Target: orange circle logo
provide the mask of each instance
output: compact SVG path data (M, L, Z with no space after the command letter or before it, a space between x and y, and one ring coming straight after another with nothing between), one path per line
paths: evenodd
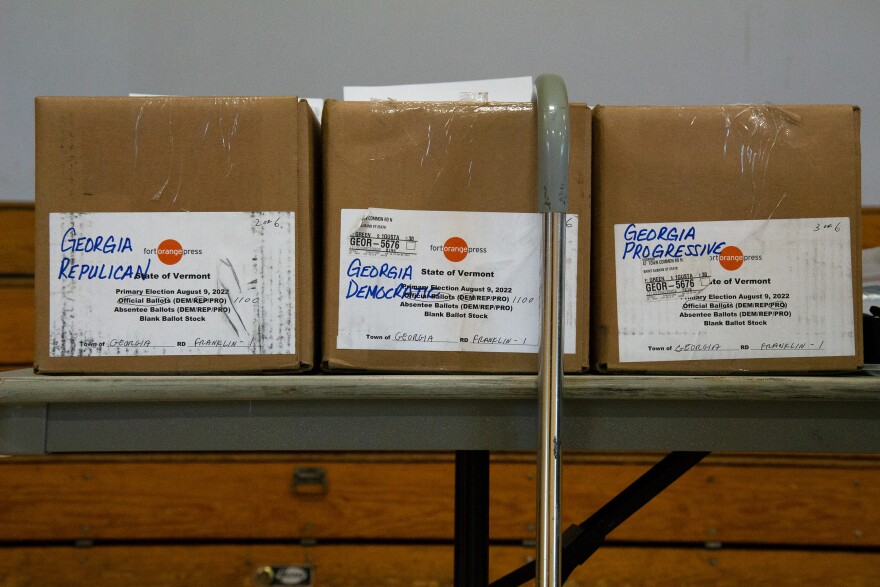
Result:
M742 265L744 261L744 256L741 250L735 246L727 246L720 252L719 261L723 268L729 271L733 271L739 269Z
M167 265L173 265L179 262L183 255L183 249L179 242L173 239L165 239L157 248L157 256L161 262Z
M460 262L468 255L468 245L461 237L450 237L444 244L442 249L445 257L452 262Z

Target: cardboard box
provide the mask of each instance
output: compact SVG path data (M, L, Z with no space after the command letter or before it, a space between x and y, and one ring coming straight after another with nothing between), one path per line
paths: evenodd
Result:
M356 370L418 372L537 372L540 311L541 215L537 214L537 156L535 115L530 104L490 104L370 102L326 102L322 120L324 159L324 272L323 367L328 370ZM588 366L588 311L590 176L590 116L585 105L570 106L571 150L569 205L570 219L567 306L566 371L580 371Z
M862 365L860 219L860 171L859 108L850 106L805 106L736 105L715 107L595 107L593 114L593 269L592 346L594 367L601 372L678 373L795 372L852 370Z
M35 370L44 373L192 373L300 371L315 365L313 256L316 165L314 116L305 102L292 97L182 97L104 98L42 97L36 99L36 329Z

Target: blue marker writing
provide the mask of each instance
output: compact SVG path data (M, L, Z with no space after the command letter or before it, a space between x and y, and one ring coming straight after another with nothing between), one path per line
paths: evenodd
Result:
M381 266L371 265L363 265L361 259L356 257L350 263L347 270L347 276L353 278L380 278L384 277L389 279L402 281L413 278L413 269L411 265L403 266L398 266L383 262Z
M133 250L130 237L124 236L117 238L113 236L105 236L101 235L94 237L76 237L76 230L72 227L67 229L62 237L61 248L61 252L99 252L105 254L121 253Z
M629 224L624 231L625 244L622 259L671 258L696 257L718 255L727 242L695 243L682 243L682 241L691 241L696 240L696 228L692 226L677 227L673 226L661 226L657 228L639 228L634 224Z
M57 279L94 280L105 280L146 279L149 272L151 262L148 257L145 265L94 263L75 263L73 258L62 257ZM133 251L131 238L127 236L109 236L99 235L94 237L78 236L75 228L71 227L65 231L61 241L60 250L66 253L98 253L106 255Z
M118 265L101 263L100 265L94 264L75 264L71 258L61 258L61 264L57 279L96 280L122 280L131 278L138 279L146 279L149 274L150 264L150 259L146 260L146 265Z

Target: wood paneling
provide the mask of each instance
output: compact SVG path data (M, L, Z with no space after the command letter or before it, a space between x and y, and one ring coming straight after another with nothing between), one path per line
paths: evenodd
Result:
M0 275L21 275L32 276L34 272L34 217L33 206L29 204L4 203L0 202Z
M326 495L291 493L291 483L296 463L128 462L109 464L59 464L49 463L20 465L0 461L0 521L0 540L70 539L83 538L145 539L178 538L268 538L329 537L372 538L451 537L454 496L454 479L451 466L428 463L360 463L306 462L303 466L325 468L329 490Z
M453 539L454 465L448 455L427 455L412 459L400 455L386 458L262 459L254 460L129 458L125 460L7 459L0 462L0 541L102 539L126 540L219 539ZM699 542L880 546L880 459L863 458L850 461L832 458L782 459L765 464L760 457L716 456L695 468L611 535L610 539L632 541ZM582 521L644 472L654 457L608 459L582 454L566 456L563 469L563 526ZM501 540L521 540L534 537L536 466L523 455L496 455L491 464L491 538ZM299 467L320 467L326 474L327 494L292 492L293 473Z
M0 318L0 365L15 366L31 365L33 361L34 337L34 293L32 280L28 279L12 280L0 280Z
M0 370L31 365L33 361L34 335L34 299L33 284L34 262L34 214L32 204L0 203Z
M53 547L43 548L0 548L0 587L88 586L92 587L134 585L146 587L203 586L254 586L255 571L263 565L313 565L316 587L364 587L368 586L449 587L453 585L453 555L451 546L406 546L344 545L305 547L294 545L259 545L179 546L98 546L90 548ZM794 586L811 585L859 587L875 585L880 572L880 554L868 553L733 550L729 551L663 548L624 548L611 546L600 549L585 565L578 568L566 583L567 587L653 585L712 585L718 587L752 585ZM525 563L534 550L511 546L490 549L490 579L497 578Z
M726 466L722 458L697 466L612 533L610 538L618 540L705 541L804 544L879 545L880 539L880 469L782 466L763 465L759 456L753 456L752 467ZM646 467L630 465L563 464L563 528L582 521L645 471ZM492 528L499 534L514 534L535 521L534 498L534 481L528 480L524 467L494 464L493 475L493 518L499 524Z

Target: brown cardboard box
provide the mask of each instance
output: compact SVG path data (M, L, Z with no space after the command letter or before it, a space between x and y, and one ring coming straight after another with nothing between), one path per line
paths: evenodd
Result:
M471 213L536 213L537 156L535 115L530 104L496 104L349 102L327 101L322 119L324 159L324 276L323 367L328 370L355 370L421 372L537 372L537 346L529 346L529 352L507 352L507 343L529 345L538 341L500 336L493 332L477 333L464 327L440 350L413 324L424 316L454 322L455 312L488 318L499 304L511 309L524 290L519 281L503 283L488 277L496 267L478 265L486 248L479 243L483 230L496 230L507 216ZM462 302L462 291L453 292L445 300L410 298L409 302L425 305L400 319L395 328L372 334L362 331L347 348L339 348L341 300L370 293L360 278L389 261L391 266L419 247L429 247L437 262L416 269L411 285L427 287L435 279L432 275L466 266L481 273L473 280L474 299ZM570 106L571 149L569 212L578 215L576 275L571 292L582 327L569 332L570 344L564 365L569 372L587 368L590 181L590 115L586 105ZM400 255L374 251L366 252L356 271L341 265L360 241L376 248L383 232L389 233L384 245L399 248ZM362 304L346 320L368 320L398 311L406 298L397 298L386 304ZM362 348L373 339L400 336L409 349ZM347 208L363 211L345 223L345 251L341 246L342 216ZM510 251L522 244L511 224ZM417 231L408 233L399 223L421 222ZM478 343L492 345L501 352L484 352ZM442 236L436 243L425 236L433 230ZM430 342L428 350L413 350L421 342ZM401 278L396 287L409 288L409 280ZM463 253L457 258L452 250L457 243ZM405 272L402 260L397 269Z
M592 363L599 372L794 372L852 370L862 365L860 219L860 173L859 108L850 106L732 106L714 107L595 107L593 114L593 182ZM738 221L707 226L704 222Z
M313 264L316 164L314 115L305 102L293 97L41 97L36 99L36 330L35 371L46 373L142 373L304 371L313 366L315 314Z

